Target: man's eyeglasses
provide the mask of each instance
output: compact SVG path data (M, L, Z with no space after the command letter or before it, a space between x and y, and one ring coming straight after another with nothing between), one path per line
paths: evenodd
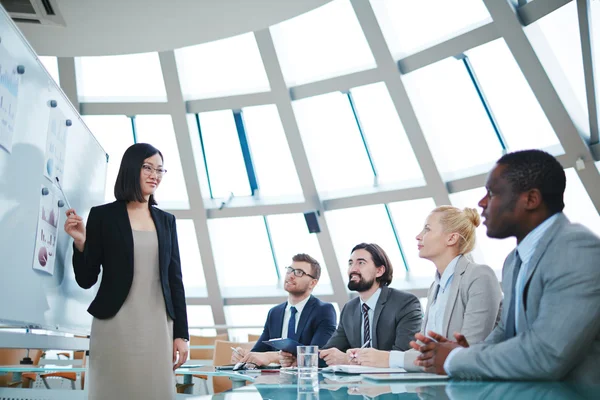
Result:
M153 167L147 164L143 164L142 167L142 171L143 171L145 175L150 176L154 170L154 172L156 172L157 177L162 177L165 173L166 175L167 170L161 167L157 168L153 168Z
M298 277L302 277L305 275L306 275L314 279L316 279L315 277L307 273L300 269L295 269L291 267L287 267L286 269L286 273L289 274L294 274L294 276Z

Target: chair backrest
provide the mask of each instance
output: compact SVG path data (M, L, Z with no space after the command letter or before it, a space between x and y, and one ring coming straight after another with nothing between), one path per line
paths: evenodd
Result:
M190 336L190 346L199 345L214 345L216 340L226 341L228 338L228 334L227 333L223 334L220 334L216 336ZM190 352L190 359L195 360L213 360L214 349L191 349Z
M214 366L230 365L232 352L231 347L240 347L245 350L250 351L256 342L248 342L244 343L238 342L223 341L217 340L215 343L215 347L213 361ZM213 385L214 393L218 393L232 389L232 384L229 378L225 377L213 377Z
M261 335L259 334L248 334L248 342L257 342Z
M27 356L27 349L0 349L0 365L18 365L23 358ZM29 357L32 359L33 365L38 365L43 352L42 350L32 349L29 353ZM11 382L12 378L12 374L8 374L6 375L0 375L0 387L5 387Z

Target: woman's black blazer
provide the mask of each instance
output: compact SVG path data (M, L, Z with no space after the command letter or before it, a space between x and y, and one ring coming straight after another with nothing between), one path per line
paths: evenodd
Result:
M73 263L76 281L84 290L91 287L97 282L101 265L104 273L96 296L87 311L98 319L106 319L115 316L126 299L133 281L134 265L134 247L132 230L125 201L117 201L112 203L94 207L90 211L86 227L86 240L83 252L78 251L74 245ZM182 338L189 339L184 287L182 277L175 219L173 215L154 207L149 208L157 231L159 251L159 268L163 294L168 315L174 320L174 338Z

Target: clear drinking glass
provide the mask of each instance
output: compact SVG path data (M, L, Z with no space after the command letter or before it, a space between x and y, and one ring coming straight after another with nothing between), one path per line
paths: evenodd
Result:
M300 379L312 379L318 375L318 346L297 346L297 355L298 377Z
M318 375L313 375L312 379L299 379L297 386L297 400L319 400L319 384Z

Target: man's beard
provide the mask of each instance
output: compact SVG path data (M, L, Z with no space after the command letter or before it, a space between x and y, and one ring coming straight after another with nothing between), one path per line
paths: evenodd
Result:
M350 277L350 279L347 286L349 290L359 292L364 292L372 288L373 285L375 281L375 278L369 281L364 280L361 276L359 281L353 281Z
M307 287L303 289L299 288L296 284L296 286L294 286L289 290L285 289L285 285L284 287L284 291L285 290L290 294L296 296L300 296L306 294L308 290L308 287Z

